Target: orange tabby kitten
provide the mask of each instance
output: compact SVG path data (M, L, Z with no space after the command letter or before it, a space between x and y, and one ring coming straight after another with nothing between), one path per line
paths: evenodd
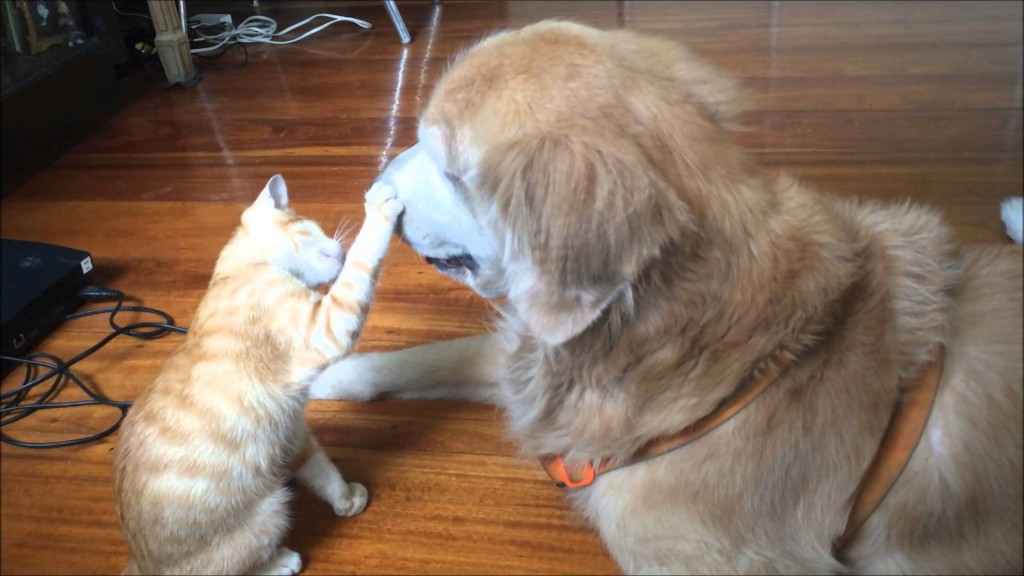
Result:
M307 429L304 414L310 380L331 361L350 352L363 325L380 265L402 206L390 188L377 184L366 195L366 218L344 264L341 246L314 223L289 211L285 181L277 174L242 216L240 226L219 256L208 291L201 302L184 343L167 361L162 371L139 398L124 421L114 462L118 516L131 554L126 573L221 574L296 574L301 568L300 555L280 545L288 527L288 477L292 474L332 505L337 515L350 517L363 511L368 497L364 486L346 482ZM313 289L334 280L326 297Z

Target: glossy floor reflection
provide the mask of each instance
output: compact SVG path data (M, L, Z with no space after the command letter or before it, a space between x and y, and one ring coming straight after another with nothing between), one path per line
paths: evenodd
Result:
M750 106L741 139L770 170L785 170L828 192L889 200L912 199L933 204L948 216L960 240L1005 242L998 214L999 200L1022 192L1021 3L654 2L399 2L414 41L401 46L381 2L291 2L263 0L258 10L285 26L321 11L370 20L372 32L343 24L293 46L251 46L245 67L222 72L238 54L204 63L203 80L192 89L160 89L161 77L146 79L148 89L100 130L2 201L2 236L68 245L92 252L99 281L188 322L203 292L214 260L245 206L274 172L286 176L296 210L316 216L326 228L361 218L362 194L383 165L415 140L416 117L450 58L485 33L556 16L606 27L624 26L674 38L743 80ZM516 458L516 448L504 440L500 413L489 407L445 402L312 403L309 417L321 442L349 479L367 483L372 501L363 516L342 521L300 489L291 545L304 556L307 573L615 573L614 564L534 463ZM114 514L110 467L116 436L84 448L40 451L1 447L0 573L114 573L127 559ZM466 289L433 272L404 246L395 244L360 349L389 349L481 332L488 317L486 305ZM153 342L114 342L78 370L114 399L134 398L178 341L171 338ZM4 429L5 435L46 440L100 426L110 415L86 412L40 415ZM105 333L98 318L67 325L44 344L44 350L69 358ZM232 11L237 22L253 12L250 2L204 2L205 12ZM4 132L5 147L18 138Z

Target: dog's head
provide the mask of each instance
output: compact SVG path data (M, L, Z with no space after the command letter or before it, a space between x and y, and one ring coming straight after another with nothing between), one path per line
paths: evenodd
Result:
M467 284L485 298L505 296L514 313L538 339L552 345L561 344L586 329L612 301L628 296L637 277L669 243L698 243L709 231L703 222L723 220L705 214L716 209L706 196L715 187L704 185L715 178L701 167L710 164L729 171L730 149L719 135L732 114L733 82L676 44L623 31L602 31L571 23L545 22L489 37L465 52L442 77L421 119L418 143L395 159L381 177L395 187L406 208L402 223L402 238L441 272ZM716 162L702 162L709 153L716 155Z

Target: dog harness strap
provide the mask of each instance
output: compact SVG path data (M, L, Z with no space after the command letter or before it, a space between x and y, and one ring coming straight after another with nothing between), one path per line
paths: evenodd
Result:
M656 439L643 446L628 458L617 462L607 457L596 462L589 461L567 467L561 455L550 455L540 459L541 466L559 488L578 488L588 486L600 475L621 468L658 456L681 447L696 440L730 419L741 411L762 393L778 376L788 363L787 359L776 362L765 369L757 380L726 401L713 411L676 434Z
M901 474L914 452L923 434L933 407L942 373L946 347L940 344L934 360L902 394L873 460L860 482L854 495L853 504L844 531L833 543L833 554L837 556L882 501Z
M837 557L853 536L878 506L898 479L912 456L928 422L937 393L944 363L945 347L941 345L937 348L936 357L902 394L873 460L853 495L853 503L843 533L833 541L833 554ZM661 455L694 441L736 415L766 389L789 364L784 361L765 371L758 380L708 415L676 434L652 441L633 454L630 458L617 462L608 458L567 466L561 455L551 455L539 459L543 469L559 488L578 488L588 486L601 474Z

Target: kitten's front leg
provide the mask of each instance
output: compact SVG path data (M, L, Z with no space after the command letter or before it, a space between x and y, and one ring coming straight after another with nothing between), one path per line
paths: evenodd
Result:
M275 554L264 565L257 567L253 574L255 576L292 576L297 574L301 571L302 565L301 558L298 553L282 546L277 548Z
M368 490L360 483L346 482L338 469L329 459L316 439L307 427L305 445L291 465L296 478L303 484L310 488L322 499L331 505L337 515L347 517L356 515L364 510L368 499Z
M311 343L327 357L332 358L349 353L358 339L371 301L381 263L387 252L397 219L404 207L397 199L395 190L386 184L376 182L366 194L364 223L347 255L341 272L328 294L320 301L315 315L316 323Z

